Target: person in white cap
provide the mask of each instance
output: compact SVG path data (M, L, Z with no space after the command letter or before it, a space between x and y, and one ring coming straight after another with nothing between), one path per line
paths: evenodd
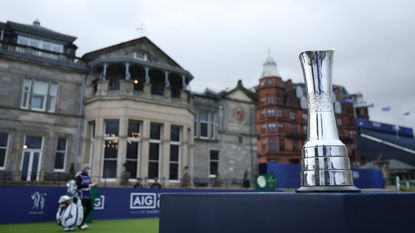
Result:
M90 193L91 179L89 175L90 170L90 166L86 163L82 168L82 170L76 174L76 181L77 187L84 209L84 217L82 222L80 226L78 227L81 229L86 229L89 227L88 226L85 222L86 219L89 213L91 212L92 208L91 194Z

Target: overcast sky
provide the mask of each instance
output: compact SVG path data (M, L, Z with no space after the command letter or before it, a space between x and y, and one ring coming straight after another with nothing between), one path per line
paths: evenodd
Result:
M256 86L269 46L283 80L291 79L295 82L303 82L298 55L302 50L335 48L333 83L345 86L350 93L362 92L368 103L374 103L375 107L370 109L370 116L372 120L415 127L415 67L413 55L415 54L415 1L408 0L380 1L349 0L345 1L325 0L302 1L298 0L242 1L211 0L207 1L183 0L154 0L142 1L124 0L120 1L92 0L26 1L14 0L2 2L0 10L0 21L4 22L8 20L23 23L31 23L37 18L44 27L77 37L78 57L90 51L139 37L143 34L138 29L142 23L147 36L184 68L191 72L195 78L190 85L193 91L202 91L207 87L218 90L235 87L238 79L242 79L245 86L249 87ZM391 106L391 112L382 112L381 107ZM412 113L408 116L402 116L407 111Z

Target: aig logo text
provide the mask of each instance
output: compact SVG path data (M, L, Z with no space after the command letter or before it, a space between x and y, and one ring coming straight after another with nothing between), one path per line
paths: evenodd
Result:
M157 205L157 198L156 193L131 193L130 196L130 209L155 209Z

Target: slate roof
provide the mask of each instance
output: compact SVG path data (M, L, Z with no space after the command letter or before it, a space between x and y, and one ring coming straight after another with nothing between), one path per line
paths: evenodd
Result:
M27 33L27 34L36 35L40 37L44 37L52 39L69 43L72 43L78 38L76 37L60 33L41 26L40 25L30 24L23 24L10 21L8 21L2 26L6 26L13 31Z

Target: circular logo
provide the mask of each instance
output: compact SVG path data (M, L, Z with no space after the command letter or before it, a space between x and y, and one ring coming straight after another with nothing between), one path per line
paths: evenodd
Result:
M262 176L258 176L257 179L257 183L260 188L265 188L266 186L266 181L265 177L261 175Z

